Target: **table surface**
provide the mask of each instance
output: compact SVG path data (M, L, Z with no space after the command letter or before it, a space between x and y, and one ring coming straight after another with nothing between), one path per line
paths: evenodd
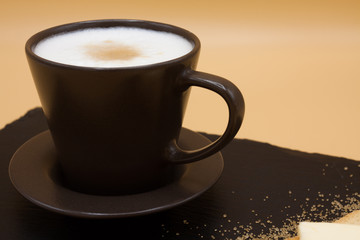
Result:
M161 0L117 1L113 0L95 1L72 1L66 0L53 2L41 0L2 0L0 19L0 30L2 34L0 41L0 64L2 77L0 81L0 128L16 119L29 109L40 105L25 58L24 44L31 35L46 28L74 21L109 18L126 18L145 19L169 23L186 28L198 35L202 42L202 49L198 69L202 71L219 75L233 81L243 92L246 103L246 113L244 123L237 137L252 139L294 149L346 157L360 160L360 96L359 92L360 86L360 0L309 0L299 1L277 0L237 0L213 1L197 0L169 1ZM227 122L227 109L223 101L214 94L193 87L185 120L185 126L190 129L217 134L222 134Z
M41 109L37 108L30 111L22 118L8 125L0 131L0 239L20 240L25 239L78 239L115 237L121 239L211 239L247 239L271 237L277 236L281 239L295 235L298 221L332 221L353 210L360 208L360 163L349 159L317 154L312 154L278 147L265 143L243 139L235 139L222 151L225 167L221 178L212 188L196 199L175 208L146 216L118 219L84 219L65 216L51 212L34 205L19 194L11 184L8 175L8 165L12 155L25 141L48 128ZM216 135L202 134L212 140L216 139Z

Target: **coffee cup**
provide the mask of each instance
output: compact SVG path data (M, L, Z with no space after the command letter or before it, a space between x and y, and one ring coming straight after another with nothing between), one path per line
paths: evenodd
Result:
M244 116L244 102L242 94L234 84L223 78L213 75L196 71L200 48L200 40L192 33L179 27L156 22L137 20L116 20L112 19L78 22L49 28L34 35L26 42L26 54L33 78L57 153L57 157L63 180L70 189L89 194L112 195L133 194L152 190L162 186L181 176L186 169L186 164L206 158L219 151L234 138L240 127ZM187 150L181 148L177 142L180 133L191 86L206 88L217 93L225 100L229 110L229 120L225 132L215 141L201 149ZM217 59L222 65L225 61Z

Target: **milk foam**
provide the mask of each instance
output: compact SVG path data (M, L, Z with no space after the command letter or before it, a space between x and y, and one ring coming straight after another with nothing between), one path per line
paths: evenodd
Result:
M146 65L166 61L180 57L190 52L193 48L192 43L180 36L172 33L135 28L125 27L114 27L110 28L92 28L63 33L49 37L39 42L34 49L34 53L43 58L56 62L70 65L92 67L110 68L115 67L126 67Z

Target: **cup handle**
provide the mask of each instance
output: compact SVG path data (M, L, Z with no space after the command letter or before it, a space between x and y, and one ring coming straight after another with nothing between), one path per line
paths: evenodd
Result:
M244 116L245 106L244 99L239 89L232 83L228 80L221 77L189 69L184 72L179 82L181 89L185 90L191 86L196 86L206 88L219 94L225 101L229 110L229 118L226 130L223 135L213 142L202 148L195 150L184 150L179 147L175 139L170 143L167 152L167 159L174 163L181 164L189 163L203 159L219 151L233 139L237 133L242 123Z

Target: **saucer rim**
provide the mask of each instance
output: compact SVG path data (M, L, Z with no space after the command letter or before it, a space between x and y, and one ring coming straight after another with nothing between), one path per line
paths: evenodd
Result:
M34 204L50 211L69 216L84 218L117 218L139 216L158 212L170 209L183 204L199 196L212 187L219 179L223 171L224 163L221 151L205 159L192 163L185 164L187 169L183 176L177 180L169 184L154 190L142 193L129 195L109 196L92 195L76 192L56 183L49 175L50 168L47 169L47 177L42 177L40 173L37 180L48 180L48 186L53 187L53 189L48 188L49 192L62 193L64 197L65 194L74 197L78 200L85 199L97 205L99 202L103 204L113 204L119 202L142 202L138 199L151 199L151 195L156 196L160 196L166 193L178 194L179 195L167 203L161 204L153 204L153 207L141 208L134 210L110 212L101 211L101 207L93 211L83 211L79 209L68 207L61 200L69 200L70 198L63 197L59 200L55 197L50 195L43 197L41 193L33 192L34 188L39 190L39 187L33 187L28 181L30 177L41 170L35 170L32 174L31 172L26 176L18 176L20 161L24 158L32 158L35 156L23 157L22 155L26 149L40 143L45 141L49 146L54 148L49 130L46 130L36 135L27 141L17 149L10 161L9 166L9 173L10 179L14 187L21 195ZM213 169L212 175L204 182L198 183L202 186L196 186L194 192L191 180L197 180L193 175L197 175L202 172L208 171L209 169ZM192 135L192 141L197 141L207 145L211 141L201 134L182 127L182 132L188 135ZM42 167L47 163L55 160L46 160L43 159L38 161ZM161 199L152 200L156 202L161 202ZM198 180L202 181L204 180L199 175ZM38 151L45 151L43 147ZM186 197L180 197L185 193ZM184 141L189 141L185 138ZM85 202L90 205L91 203Z

